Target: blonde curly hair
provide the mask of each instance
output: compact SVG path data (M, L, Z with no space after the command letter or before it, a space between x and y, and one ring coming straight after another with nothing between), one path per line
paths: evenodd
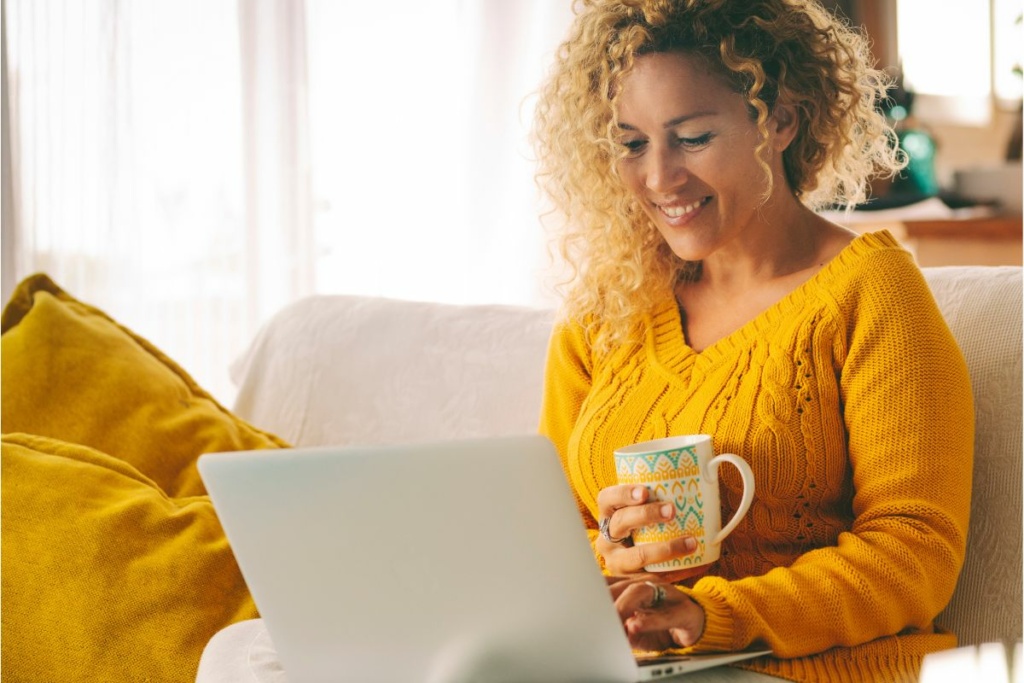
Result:
M594 327L597 343L604 348L639 339L643 314L681 278L694 277L700 265L678 259L617 175L616 165L626 152L616 139L618 86L641 54L677 51L700 55L746 100L763 139L756 153L770 185L774 180L764 157L768 120L777 101L794 106L799 119L798 134L782 155L787 187L812 210L833 205L852 206L865 200L867 183L874 176L894 174L904 164L894 134L877 105L885 96L891 79L873 67L866 39L812 0L576 0L576 18L567 40L560 46L553 69L541 89L535 116L534 139L539 161L537 181L566 220L556 244L571 269L564 298L564 315Z

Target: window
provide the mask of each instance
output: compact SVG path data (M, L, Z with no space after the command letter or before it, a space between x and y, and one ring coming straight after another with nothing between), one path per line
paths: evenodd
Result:
M1014 65L1020 63L1021 30L1017 18L1021 12L1020 0L957 0L953 2L936 3L932 0L899 0L897 7L897 42L906 86L916 94L916 113L929 120L970 125L988 125L993 101L1005 105L1021 99L1021 80L1014 73Z
M222 0L89 0L5 0L5 115L9 113L11 145L5 145L4 288L32 272L44 271L75 296L99 307L161 348L226 404L235 395L227 371L262 322L292 300L310 294L352 294L466 303L549 304L544 272L548 262L527 136L531 118L529 99L568 24L571 4L546 0L403 0L388 10L366 0L292 0L285 2Z

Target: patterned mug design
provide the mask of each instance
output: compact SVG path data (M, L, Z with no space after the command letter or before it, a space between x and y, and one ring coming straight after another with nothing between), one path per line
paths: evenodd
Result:
M753 497L753 476L748 464L736 455L724 454L712 458L711 437L706 435L672 437L617 450L614 456L619 484L642 484L651 491L650 499L673 503L676 513L673 519L643 527L633 531L634 543L639 544L664 541L683 536L692 536L698 543L697 550L689 555L646 566L646 570L656 572L676 570L699 566L717 560L720 554L720 544L736 526L748 510ZM732 519L722 528L718 487L717 469L725 461L738 468L744 483L743 497Z
M616 463L619 484L644 484L651 492L651 500L659 500L674 503L676 514L673 519L646 526L633 532L634 543L647 543L665 541L685 535L693 536L698 544L697 550L691 555L646 567L650 571L664 571L703 564L706 551L704 527L704 501L700 486L701 480L699 462L695 447L691 446L675 450L618 457Z

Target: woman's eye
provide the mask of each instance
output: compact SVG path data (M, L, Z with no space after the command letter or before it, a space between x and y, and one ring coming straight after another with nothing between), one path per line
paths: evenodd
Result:
M637 154L642 151L646 143L646 141L638 139L639 140L629 140L621 142L621 145L625 148L627 155L631 156Z
M707 144L713 137L711 133L706 133L700 136L692 138L680 137L676 137L676 143L681 146L689 148L694 148L701 147Z

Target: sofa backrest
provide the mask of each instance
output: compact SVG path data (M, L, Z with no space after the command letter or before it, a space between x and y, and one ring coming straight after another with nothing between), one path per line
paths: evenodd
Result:
M242 417L298 446L382 444L531 433L537 430L546 346L554 318L552 311L506 306L463 306L346 296L317 296L298 301L280 312L261 330L246 353L234 365L231 373L239 389L234 409ZM976 439L972 512L967 559L954 598L937 621L960 636L962 644L1020 640L1022 595L1021 530L1022 371L1021 272L1020 267L945 267L924 269L926 277L968 363L976 404Z
M299 301L283 309L263 327L246 353L232 366L232 376L239 389L235 404L237 414L298 446L395 444L422 441L537 433L546 347L554 319L552 311L508 306L464 306L345 296L314 296Z

